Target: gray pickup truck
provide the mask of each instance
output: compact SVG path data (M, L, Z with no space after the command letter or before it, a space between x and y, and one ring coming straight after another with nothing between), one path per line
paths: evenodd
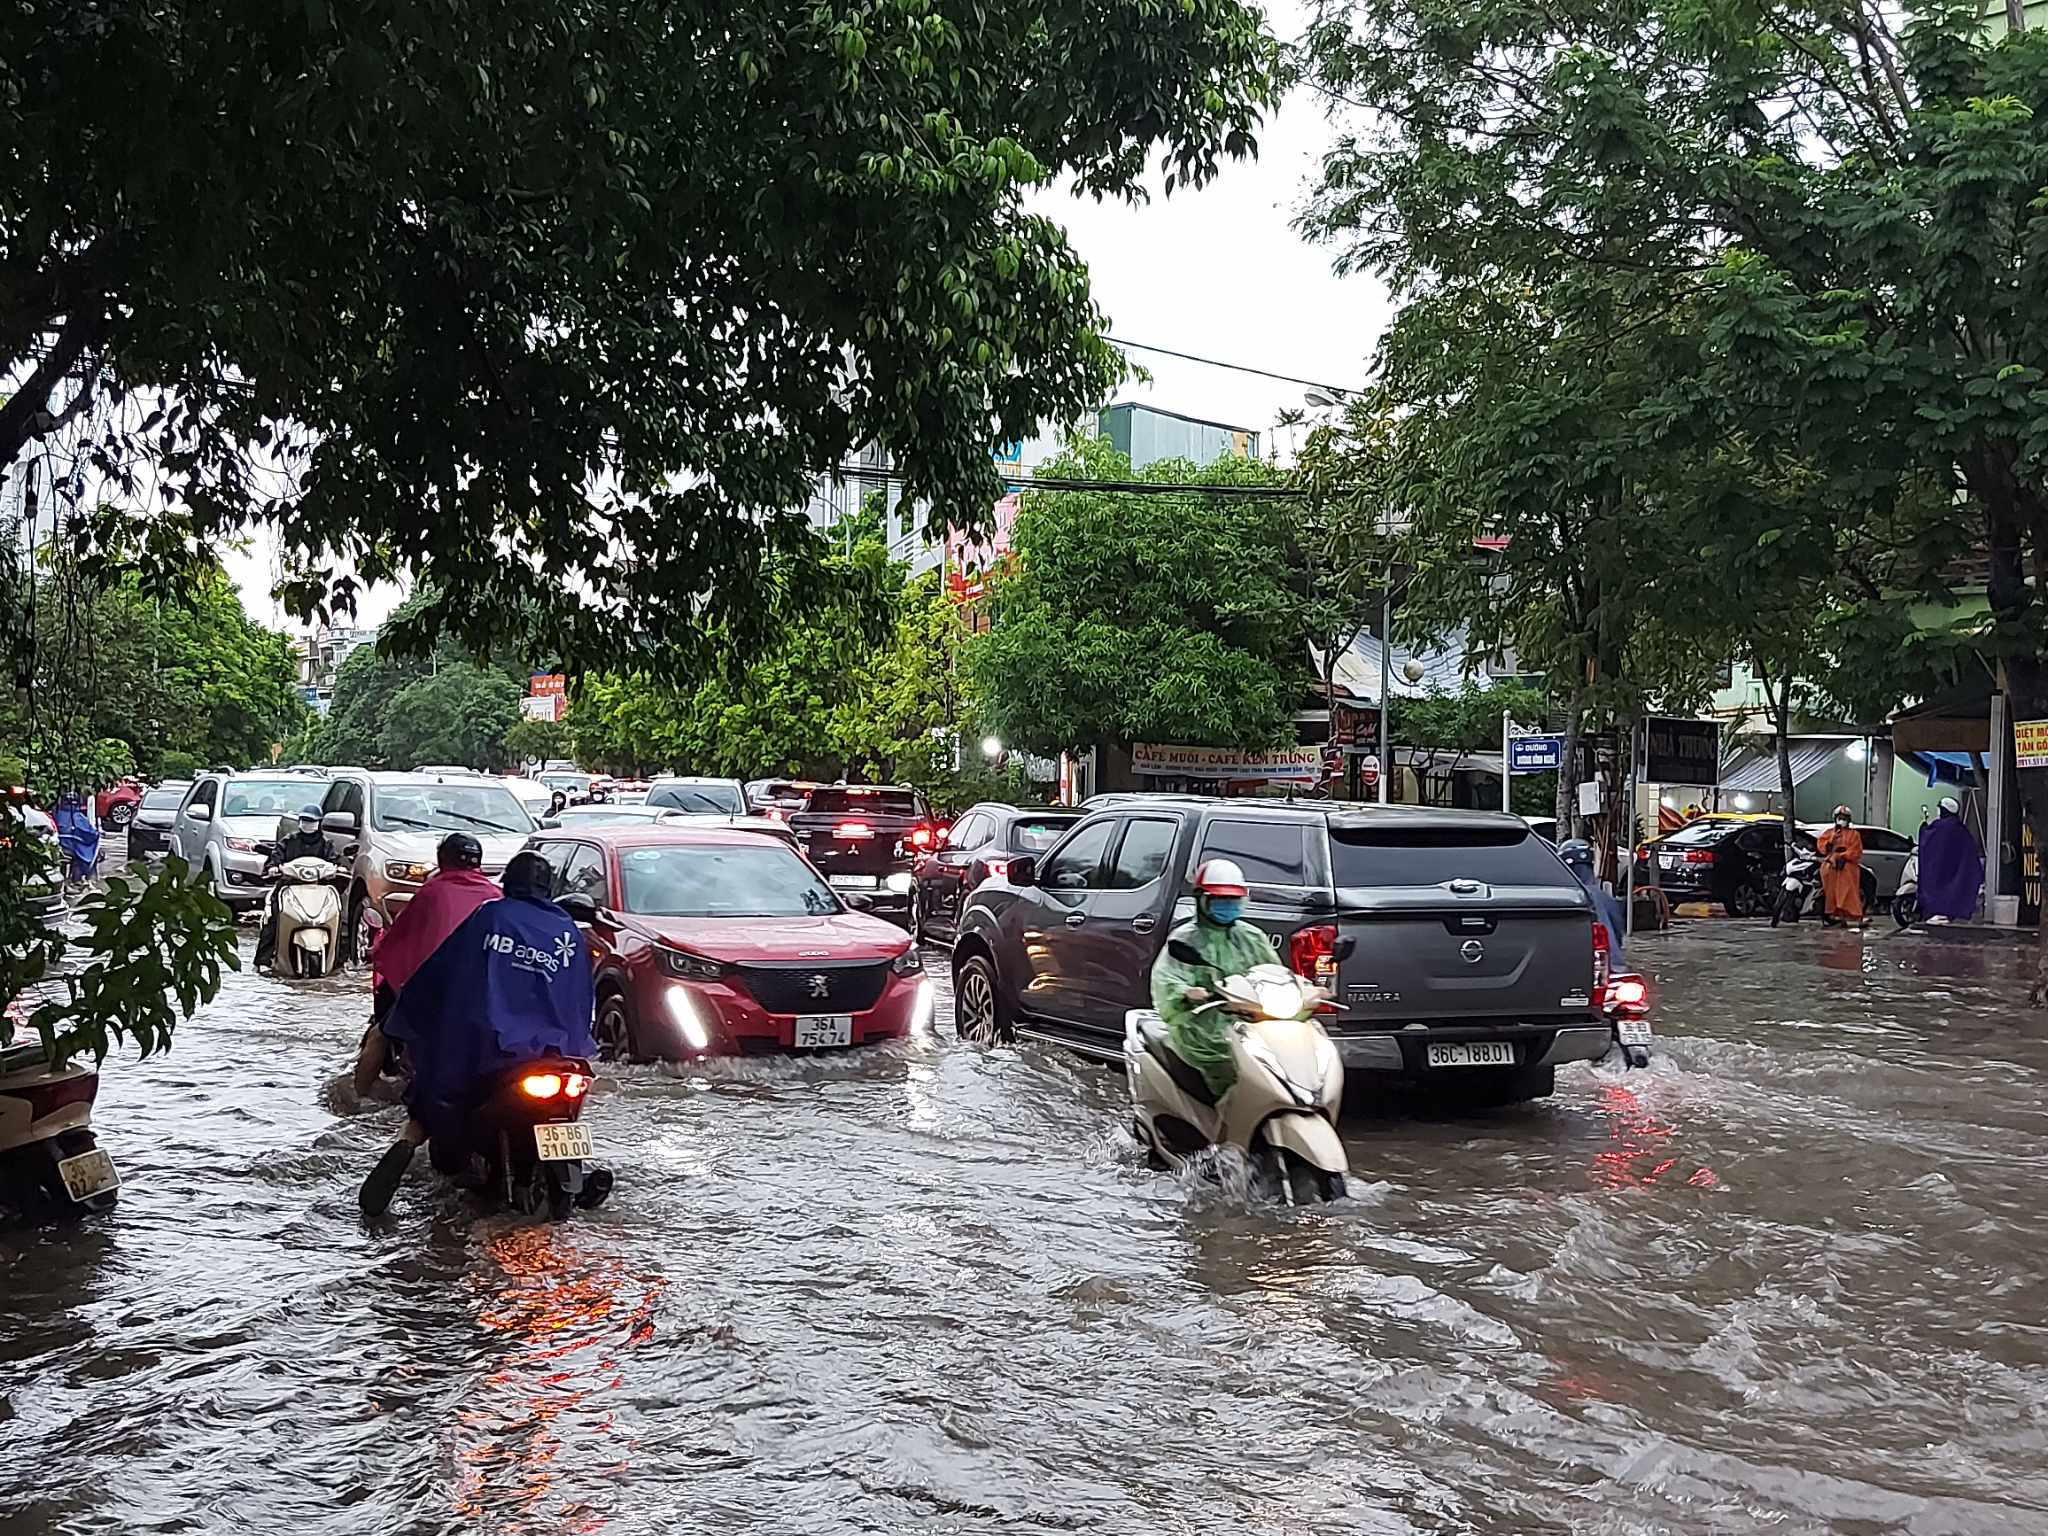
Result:
M1205 858L1228 857L1243 867L1251 890L1244 915L1268 932L1283 963L1333 989L1344 1010L1325 1020L1354 1086L1374 1080L1427 1086L1477 1102L1506 1103L1549 1094L1557 1065L1602 1058L1614 1039L1596 996L1595 915L1586 893L1548 845L1517 817L1469 811L1131 795L1099 797L1060 843L981 885L966 904L953 957L957 1017L963 1037L1039 1039L1105 1060L1120 1060L1125 1010L1149 1006L1149 971L1170 930L1193 914L1191 875Z

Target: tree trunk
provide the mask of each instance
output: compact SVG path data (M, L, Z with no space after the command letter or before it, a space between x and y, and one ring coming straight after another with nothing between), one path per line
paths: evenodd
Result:
M1581 742L1581 720L1580 697L1576 693L1569 703L1558 780L1555 808L1559 841L1578 834L1577 785L1577 763Z

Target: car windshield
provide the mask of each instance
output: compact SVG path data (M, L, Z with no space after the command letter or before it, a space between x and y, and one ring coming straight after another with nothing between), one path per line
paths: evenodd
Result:
M735 784L671 784L658 784L646 792L645 803L652 806L674 809L697 814L736 815L746 814L741 789Z
M381 787L376 794L376 825L380 830L497 832L525 834L533 830L533 819L510 791L500 785L477 783L448 783L431 785Z
M841 902L811 868L786 845L765 840L754 845L631 848L622 853L624 911L654 916L755 918L825 916L841 912Z
M557 820L564 825L591 826L626 824L644 824L659 818L640 813L633 808L597 807L570 807L557 814Z
M1013 824L1012 845L1022 851L1036 853L1049 848L1072 827L1079 818L1071 816L1021 819Z
M224 790L221 815L225 817L297 815L306 805L319 803L324 786L290 781L244 780L231 782Z
M174 809L181 804L187 787L181 786L176 788L158 788L150 790L143 798L141 804L144 808L157 809Z
M905 790L881 790L841 786L825 786L812 792L805 810L814 814L837 814L862 812L891 817L915 817L918 813L915 793Z
M1525 828L1337 827L1330 828L1330 850L1334 882L1338 887L1433 886L1459 877L1508 886L1551 886L1575 881L1548 844Z
M539 781L551 791L558 789L569 793L578 794L587 792L592 782L588 777L569 774L545 774Z

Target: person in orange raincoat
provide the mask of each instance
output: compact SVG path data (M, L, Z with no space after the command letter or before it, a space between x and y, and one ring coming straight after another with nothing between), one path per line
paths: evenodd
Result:
M1844 926L1852 922L1860 925L1864 917L1862 901L1862 873L1863 839L1851 824L1852 814L1848 806L1838 806L1834 813L1834 825L1819 837L1817 847L1821 862L1821 879L1825 904L1824 923L1831 926Z

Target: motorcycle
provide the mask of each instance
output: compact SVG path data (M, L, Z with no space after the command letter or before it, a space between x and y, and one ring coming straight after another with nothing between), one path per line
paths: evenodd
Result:
M105 1212L115 1205L121 1179L111 1157L98 1147L91 1126L91 1112L98 1085L97 1068L72 1062L50 1066L38 1044L0 1051L0 1207L24 1222L34 1224Z
M1125 1060L1134 1109L1133 1131L1158 1167L1183 1168L1211 1146L1233 1146L1247 1158L1261 1191L1292 1204L1343 1198L1349 1169L1346 1152L1334 1126L1343 1101L1343 1068L1339 1052L1314 1015L1326 1004L1322 992L1279 964L1224 978L1200 1011L1227 1009L1237 1015L1233 1025L1237 1081L1218 1103L1210 1103L1200 1076L1171 1049L1165 1023L1150 1009L1126 1013ZM1183 940L1168 941L1174 959L1201 966L1201 955Z
M340 866L310 855L284 864L271 895L276 925L273 965L278 975L298 979L316 979L330 974L339 964L343 907L334 882L344 874Z
M1919 854L1917 844L1903 866L1900 881L1891 904L1892 914L1899 928L1909 927L1921 919L1921 910L1918 894Z
M1604 988L1604 1013L1613 1029L1615 1042L1629 1068L1648 1067L1653 1037L1650 1022L1647 984L1642 976L1632 973L1621 973L1608 978Z
M565 1218L572 1207L593 1209L612 1192L613 1175L609 1169L584 1167L595 1151L591 1132L579 1122L583 1102L594 1075L588 1061L551 1055L502 1071L486 1084L470 1112L455 1156L482 1160L477 1192L523 1214L546 1214L553 1219ZM441 1147L438 1137L432 1148L436 1167L449 1167L451 1149Z
M1785 922L1797 922L1802 915L1814 909L1821 890L1819 854L1807 852L1796 854L1786 861L1772 913L1772 924L1774 928Z

